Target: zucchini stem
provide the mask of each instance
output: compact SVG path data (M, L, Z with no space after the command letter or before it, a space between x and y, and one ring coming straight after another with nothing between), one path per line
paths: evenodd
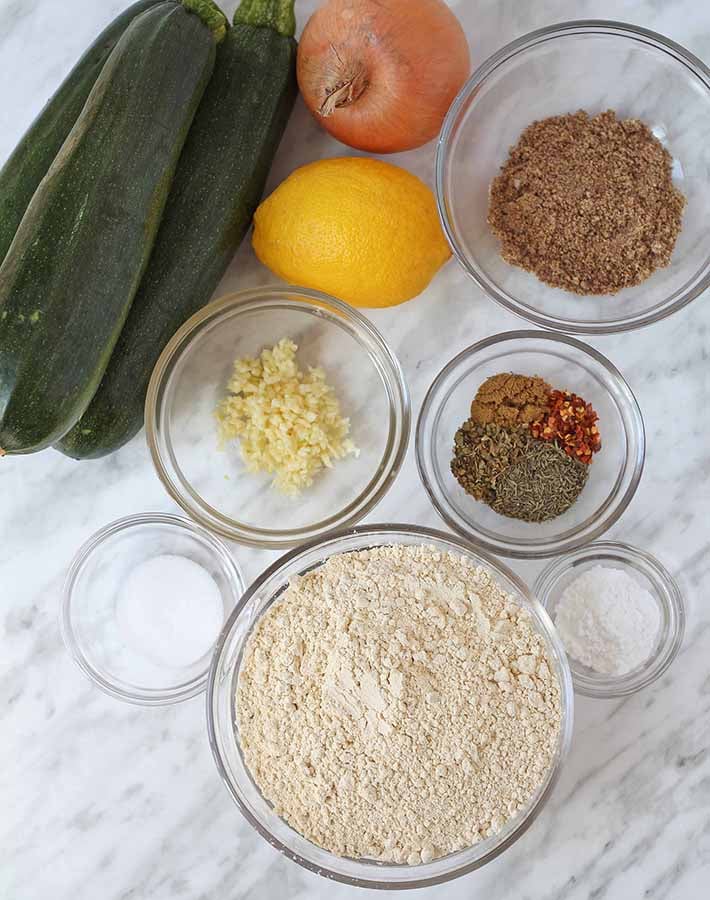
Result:
M242 0L234 15L234 24L244 24L256 27L268 27L287 37L294 37L296 25L294 8L295 0Z
M180 0L183 7L198 16L212 33L216 43L219 44L225 37L228 26L228 20L214 1L215 0Z

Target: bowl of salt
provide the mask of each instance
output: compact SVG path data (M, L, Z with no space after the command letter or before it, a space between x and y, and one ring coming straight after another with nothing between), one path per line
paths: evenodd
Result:
M145 513L116 520L92 536L78 551L67 574L62 599L60 624L65 644L80 668L98 687L117 699L144 705L165 705L187 699L205 690L212 652L224 622L244 591L244 580L238 565L219 539L183 517L160 513Z
M685 617L683 598L675 580L656 558L642 550L620 542L595 542L551 562L540 575L535 585L534 592L551 617L566 650L576 693L594 698L609 699L626 696L646 687L663 675L677 655L684 635Z

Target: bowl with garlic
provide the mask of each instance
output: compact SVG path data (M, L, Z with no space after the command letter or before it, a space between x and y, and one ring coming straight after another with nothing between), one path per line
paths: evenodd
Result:
M166 346L153 373L146 401L146 435L157 474L170 495L190 517L208 529L234 541L261 548L283 548L357 522L373 508L389 489L404 459L410 430L410 401L400 362L377 330L357 309L324 294L302 288L273 286L235 293L214 302L189 319Z

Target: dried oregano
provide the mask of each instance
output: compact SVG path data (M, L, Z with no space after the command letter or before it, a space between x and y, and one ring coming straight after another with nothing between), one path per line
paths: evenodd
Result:
M576 501L586 482L589 467L567 456L556 444L545 443L532 437L528 426L505 427L493 424L482 425L469 418L457 432L454 441L454 454L451 464L452 473L464 490L476 499L485 502L502 515L530 522L541 522L562 514Z

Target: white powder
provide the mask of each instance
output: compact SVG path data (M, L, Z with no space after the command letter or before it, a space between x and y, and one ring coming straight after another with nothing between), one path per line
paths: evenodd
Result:
M280 816L311 841L339 855L416 864L453 852L499 832L507 820L528 805L549 769L557 744L560 725L560 686L528 612L501 589L487 570L432 548L397 545L338 555L304 576L293 579L281 598L261 617L248 641L237 685L237 725L244 758L259 788Z
M651 593L623 570L595 564L566 587L556 611L555 623L568 654L576 660L597 672L608 675L622 675L636 668L649 658L655 645L660 625L660 614L657 602Z
M155 664L175 668L188 666L205 656L211 649L223 624L224 612L220 590L211 575L196 562L181 556L166 554L147 559L133 570L127 579L117 597L116 610L117 621L126 642L133 650Z

